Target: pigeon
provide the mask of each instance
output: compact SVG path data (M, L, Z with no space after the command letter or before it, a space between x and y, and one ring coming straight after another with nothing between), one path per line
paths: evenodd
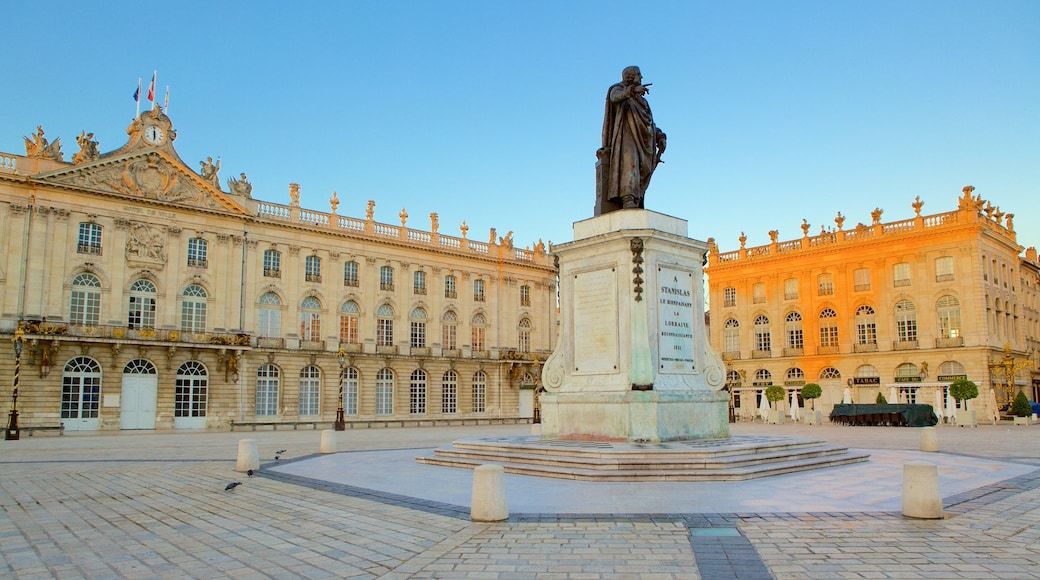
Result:
M231 482L230 484L229 482L225 488L225 491L229 491L234 489L238 486L242 484L242 482Z
M286 452L288 450L284 449L281 449L283 450L276 451L274 457L276 461L280 460L280 456Z
M247 471L247 475L248 477L252 477L254 474L255 473L253 469L248 469Z

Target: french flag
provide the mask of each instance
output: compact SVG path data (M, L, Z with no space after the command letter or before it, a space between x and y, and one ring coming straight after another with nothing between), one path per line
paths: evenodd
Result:
M157 71L153 71L153 77L149 86L147 96L147 100L154 103L155 97L156 75Z

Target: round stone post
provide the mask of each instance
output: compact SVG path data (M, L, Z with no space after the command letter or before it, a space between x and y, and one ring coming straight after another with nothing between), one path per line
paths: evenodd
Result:
M327 430L322 430L319 452L323 454L332 453L336 453L336 434L335 430Z
M505 491L504 468L500 465L486 464L475 467L472 491L471 508L471 520L487 522L504 520L508 518L508 510Z
M259 458L257 442L255 439L243 439L239 441L236 471L241 472L245 472L251 469L255 470L259 468Z
M902 514L908 517L924 519L943 519L942 497L940 492L937 465L923 462L909 462L904 464L903 477L902 504Z
M932 452L939 452L937 433L937 428L933 426L921 428L921 451Z

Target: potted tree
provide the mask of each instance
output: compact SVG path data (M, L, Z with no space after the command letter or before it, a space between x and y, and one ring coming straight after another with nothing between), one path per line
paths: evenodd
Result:
M822 412L815 409L815 399L822 397L822 389L820 385L815 383L808 383L802 387L800 392L803 399L810 402L812 410L806 414L805 423L812 425L820 425L822 422Z
M1014 425L1029 425L1029 418L1032 413L1032 408L1028 399L1023 391L1019 391L1012 403L1010 411L1014 418Z
M887 405L888 403L887 398L882 394L884 393L879 392L876 398L876 399L875 403L879 405Z
M770 404L770 409L768 413L768 423L775 424L784 424L784 413L774 404L784 399L786 394L785 389L778 385L772 385L765 390L765 395Z
M979 393L977 385L972 381L965 379L959 379L950 384L949 389L950 394L957 402L958 407L955 412L955 420L958 427L968 426L977 427L977 415L975 410L968 410L968 405L967 401L978 397Z

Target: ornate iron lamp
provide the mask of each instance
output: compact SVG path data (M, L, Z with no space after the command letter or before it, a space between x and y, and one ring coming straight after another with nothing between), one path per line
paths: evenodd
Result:
M5 440L20 440L20 431L18 423L18 417L19 413L17 407L20 372L20 361L23 348L23 331L20 322L12 340L15 353L15 363L13 383L12 404L9 416L9 420L5 435Z
M340 370L339 377L339 383L338 402L336 419L334 425L334 430L339 431L345 431L345 420L343 402L343 391L344 369L346 362L346 353L341 346L337 355Z

